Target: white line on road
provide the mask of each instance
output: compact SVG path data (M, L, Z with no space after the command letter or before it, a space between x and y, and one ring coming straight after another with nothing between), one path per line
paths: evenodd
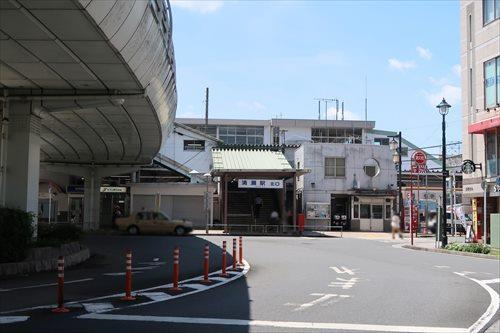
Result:
M282 328L299 329L339 330L369 331L390 332L408 332L415 333L419 332L434 333L465 333L469 331L465 328L439 327L411 326L375 325L365 324L339 323L328 323L273 321L235 319L182 317L127 315L99 314L92 313L78 317L84 319L110 320L156 322L190 324L213 325L253 326Z
M116 272L114 273L104 273L101 275L110 276L123 276L127 273L125 272ZM140 271L132 271L132 274L139 274L143 272Z
M29 286L19 287L7 289L0 289L0 292L6 292L18 290L29 289L37 288L42 287L55 286L58 284L56 283L49 283L47 284L31 285ZM65 284L69 284L76 283L84 282L94 280L94 278L87 278L83 279L66 281L65 280Z
M114 309L114 306L110 303L82 303L83 306L87 312L98 313L109 310Z
M25 321L29 319L29 316L0 316L0 324L7 324L12 323L21 322Z
M500 298L498 293L486 283L492 283L491 280L485 280L489 282L479 280L469 277L465 273L453 272L456 274L477 283L487 291L490 295L491 301L485 313L474 323L470 326L468 332L473 333L480 332L491 320L495 314L496 314L500 307Z
M434 267L442 269L449 268L450 268L450 266L442 265L434 265Z
M172 296L166 293L162 292L142 292L144 293L139 293L136 295L144 296L152 300L153 301L164 301L170 299Z
M355 275L354 271L343 266L341 268L335 267L329 267L333 270L338 274L343 274L345 273L351 275Z
M485 280L481 280L481 282L487 284L500 283L500 278L496 278L496 279Z

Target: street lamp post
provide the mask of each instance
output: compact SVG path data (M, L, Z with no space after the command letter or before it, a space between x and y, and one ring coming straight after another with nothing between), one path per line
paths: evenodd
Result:
M392 140L389 144L390 148L393 153L393 162L397 165L398 169L398 214L401 216L403 209L402 186L402 161L401 157L402 149L402 133L399 131L397 137L398 139L396 143L395 136L392 137Z
M211 212L212 207L210 207L209 188L209 181L211 177L211 174L207 172L203 176L205 177L206 183L205 202L206 225L206 234L209 234L210 210Z
M443 97L441 102L436 106L442 116L442 193L442 217L441 221L442 239L442 247L446 247L447 243L447 239L446 222L447 221L446 214L446 209L447 187L446 180L448 173L446 167L446 123L445 118L449 111L450 106Z

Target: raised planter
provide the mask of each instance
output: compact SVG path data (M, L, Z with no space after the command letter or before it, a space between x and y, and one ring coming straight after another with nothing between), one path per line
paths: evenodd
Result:
M404 248L423 251L440 253L451 254L455 255L473 257L478 258L489 259L493 259L498 260L494 255L478 253L467 252L463 251L458 251L450 250L439 248L429 248L416 246L408 245L403 245L402 247Z
M59 256L64 256L65 262L65 267L69 267L80 263L86 260L90 257L90 253L89 249L78 242L70 242L72 243L63 244L59 247L47 247L33 248L29 250L27 258L23 262L7 263L0 263L0 276L14 275L35 273L36 272L49 271L57 269L57 260Z

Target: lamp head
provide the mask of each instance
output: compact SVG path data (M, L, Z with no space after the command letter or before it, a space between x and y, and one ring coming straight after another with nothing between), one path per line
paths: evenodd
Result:
M447 115L449 111L449 108L451 108L451 105L448 104L444 98L443 98L441 102L435 107L438 108L440 114L443 115Z

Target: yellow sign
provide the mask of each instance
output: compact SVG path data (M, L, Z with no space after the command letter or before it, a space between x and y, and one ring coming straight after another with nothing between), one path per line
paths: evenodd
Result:
M475 234L477 235L478 216L477 207L477 199L473 198L472 201L472 205L473 223L473 229Z

